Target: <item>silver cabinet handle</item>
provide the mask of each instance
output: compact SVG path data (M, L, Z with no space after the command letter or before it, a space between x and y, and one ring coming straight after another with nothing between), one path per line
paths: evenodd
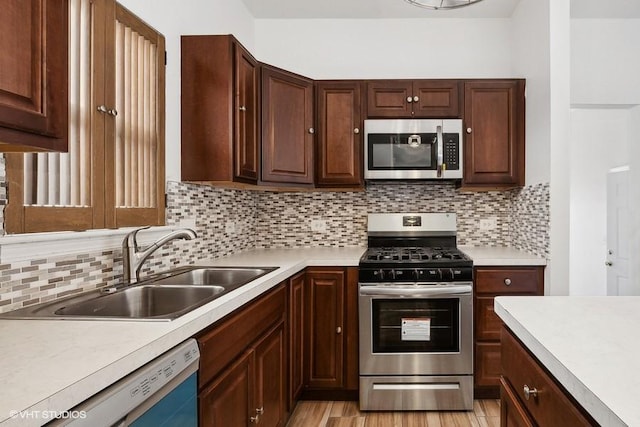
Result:
M531 396L532 397L536 398L538 393L538 390L535 388L531 388L527 385L525 384L523 388L523 392L526 400L529 400Z
M360 132L359 128L354 128L354 134L359 134Z
M336 329L336 333L339 334L341 334L342 330L342 329L341 327L337 327Z
M507 286L509 286L513 283L512 282L510 278L505 278L504 280L504 284Z
M472 132L472 128L468 127L466 130L467 135L468 134L471 134Z
M418 96L414 96L413 98L413 102L417 102L419 101L419 97Z
M407 97L407 102L410 103L414 102L413 101L413 98L410 96Z
M610 261L606 261L605 264L605 265L610 267L611 266L614 264Z
M97 107L97 111L101 113L105 113L107 114L109 113L109 109L104 105L100 105Z
M117 110L113 109L109 109L108 111L108 115L109 114L114 117L117 116L118 113Z
M249 423L253 423L255 424L259 423L259 417L260 419L259 415L254 416L250 417L249 421L251 422Z
M239 110L245 112L243 111L247 111L247 108L245 106L241 106L240 105Z
M315 129L312 127L308 129L308 133L310 134L314 134L315 133Z

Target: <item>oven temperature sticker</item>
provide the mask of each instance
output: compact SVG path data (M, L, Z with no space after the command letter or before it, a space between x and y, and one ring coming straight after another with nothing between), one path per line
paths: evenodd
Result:
M402 318L401 335L401 341L430 341L431 318Z

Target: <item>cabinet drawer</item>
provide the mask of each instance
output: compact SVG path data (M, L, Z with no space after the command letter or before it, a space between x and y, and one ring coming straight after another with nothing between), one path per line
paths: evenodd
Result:
M583 414L581 409L554 380L539 364L517 340L505 326L501 332L502 348L502 359L503 375L507 383L512 387L520 402L526 408L538 425L545 426L557 425L566 427L598 425ZM537 390L536 394L526 399L524 390L525 386Z
M475 289L476 293L494 293L499 294L520 293L543 294L543 268L539 267L522 267L520 268L476 268L475 273Z
M265 333L271 326L284 319L286 297L285 286L281 284L274 290L257 300L238 310L197 337L201 353L199 373L199 388L203 387L220 372L223 368L236 359L257 339Z
M501 377L500 382L500 387L501 403L500 401L501 412L500 416L501 420L501 425L505 427L534 427L535 424L531 420L525 410L520 403L512 388Z

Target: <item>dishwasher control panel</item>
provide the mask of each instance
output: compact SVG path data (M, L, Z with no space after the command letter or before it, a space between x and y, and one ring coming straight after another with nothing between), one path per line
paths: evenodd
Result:
M194 339L190 339L160 356L147 364L113 384L73 409L74 411L85 415L74 419L63 419L50 425L55 426L95 426L97 421L104 425L112 425L143 404L166 386L170 388L173 382L177 386L197 370L200 355L197 343Z

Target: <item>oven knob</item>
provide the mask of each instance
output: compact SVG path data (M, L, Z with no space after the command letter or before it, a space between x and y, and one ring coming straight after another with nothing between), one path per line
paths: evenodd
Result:
M412 273L413 279L416 281L420 281L424 274L424 270L414 269Z
M384 276L384 271L381 269L374 271L373 273L376 278L380 280L383 280L385 275Z
M390 280L395 280L396 278L396 271L392 269L390 269L387 273Z

